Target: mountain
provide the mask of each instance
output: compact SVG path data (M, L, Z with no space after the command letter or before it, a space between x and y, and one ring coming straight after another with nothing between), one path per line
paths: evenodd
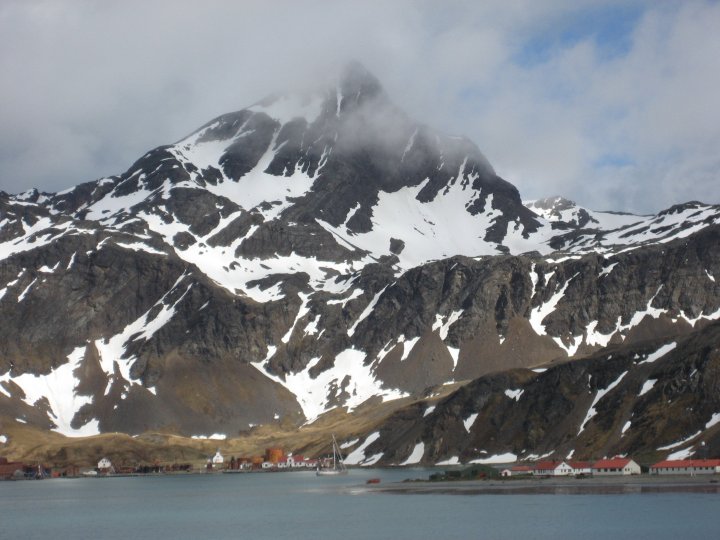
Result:
M220 116L178 142L149 151L122 174L85 183L60 193L0 194L0 432L20 425L75 436L112 432L135 434L156 431L192 436L249 436L262 424L289 433L342 411L348 418L363 414L362 427L345 429L348 440L379 436L365 446L386 463L406 462L422 442L421 463L482 458L468 455L470 447L497 454L536 455L572 450L585 455L611 448L653 452L705 424L696 442L715 436L711 414L720 413L720 404L686 386L679 393L698 413L686 428L658 429L676 409L655 406L650 427L617 433L616 421L605 420L601 408L627 385L666 380L628 358L648 356L674 343L694 343L699 355L718 350L712 321L720 318L719 206L690 202L650 216L590 211L560 197L523 203L516 188L498 176L477 147L467 138L444 135L412 120L393 104L375 77L357 63L348 65L332 84L309 93L272 96L245 109ZM653 366L691 364L681 348ZM568 441L589 407L595 411L574 446ZM704 364L696 373L709 385L717 384L718 373ZM605 383L619 368L630 374L611 389ZM530 408L546 422L530 427ZM423 415L443 395L433 414ZM356 459L366 460L355 442Z

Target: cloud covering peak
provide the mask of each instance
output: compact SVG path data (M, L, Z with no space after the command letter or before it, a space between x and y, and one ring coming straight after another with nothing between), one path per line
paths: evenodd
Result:
M33 186L52 191L121 171L151 147L174 141L219 114L249 106L266 95L311 87L354 57L378 77L360 77L369 88L381 81L387 96L412 118L447 132L465 135L479 146L501 176L516 184L526 199L560 193L590 208L648 212L691 198L717 203L720 163L720 102L715 95L720 83L720 3L705 1L591 1L571 6L561 1L469 2L329 2L146 2L98 3L76 0L32 1L5 1L0 7L0 67L5 77L0 89L0 190L18 192Z

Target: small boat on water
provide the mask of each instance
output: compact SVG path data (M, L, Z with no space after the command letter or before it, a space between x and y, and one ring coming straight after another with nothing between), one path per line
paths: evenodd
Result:
M378 484L381 482L380 478L371 478L366 481L366 484Z
M342 454L336 440L334 434L332 435L333 447L332 468L318 468L316 472L316 476L332 476L347 475L348 471L343 461Z

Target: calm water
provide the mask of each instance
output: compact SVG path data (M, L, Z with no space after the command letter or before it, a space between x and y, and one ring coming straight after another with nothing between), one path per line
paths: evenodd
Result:
M411 477L427 477L427 471L389 470L353 471L345 478L317 478L313 472L134 478L80 479L16 482L0 482L0 540L9 539L174 539L299 539L353 539L531 539L535 538L634 539L720 538L720 496L716 494L542 495L421 495L366 493L362 487L368 477L381 477L384 483Z

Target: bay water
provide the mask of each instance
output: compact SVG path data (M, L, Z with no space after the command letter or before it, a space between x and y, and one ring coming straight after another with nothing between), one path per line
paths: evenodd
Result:
M347 477L318 477L311 471L299 472L65 479L41 481L0 482L0 540L67 539L80 540L177 539L267 539L278 540L343 539L563 539L633 539L720 538L720 494L681 493L553 495L487 494L482 495L381 493L366 489L367 478L379 477L383 485L409 478L427 478L429 470L379 469L373 470L352 470Z

